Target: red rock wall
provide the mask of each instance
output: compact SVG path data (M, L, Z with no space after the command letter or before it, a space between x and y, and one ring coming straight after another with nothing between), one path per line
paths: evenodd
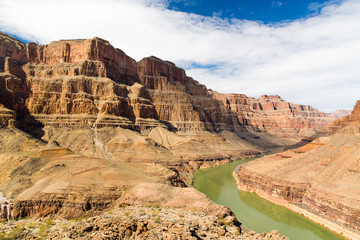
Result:
M239 119L244 125L252 127L261 131L267 131L273 134L284 137L295 136L305 137L312 135L315 131L320 129L329 124L332 120L329 116L307 105L300 105L287 102L282 99L277 95L272 96L264 95L257 99L249 97L243 94L223 94L215 92L211 92L211 98L221 100L225 106L237 114Z
M225 108L221 102L208 98L209 94L206 87L186 75L184 70L167 61L163 61L155 57L144 58L138 64L120 50L113 48L107 41L97 38L87 40L63 40L44 45L38 45L34 43L30 43L23 49L29 62L23 66L15 64L12 68L19 67L23 75L14 70L8 72L26 80L28 91L32 93L24 101L29 113L33 115L52 115L57 114L66 115L86 114L90 115L105 114L128 118L128 119L147 118L168 122L180 131L202 131L207 129L214 131L224 129L234 130L234 125L241 128L241 123L236 114ZM140 94L132 91L136 89L130 86L138 82L144 87ZM36 116L37 120L44 123L49 121L46 116ZM87 118L86 122L91 126L94 122L94 118Z
M27 92L27 96L14 92L24 105L23 110L17 115L21 116L27 112L34 116L36 120L46 125L55 121L46 116L55 115L75 115L84 114L89 116L83 118L81 126L93 126L99 114L117 117L115 126L126 126L133 128L137 119L149 119L142 126L158 126L164 122L181 131L201 131L205 130L216 131L226 130L237 131L244 131L243 125L252 126L260 131L277 132L278 129L288 129L278 135L297 134L303 129L316 129L325 124L324 115L308 106L297 105L285 102L279 96L265 96L259 99L249 98L241 94L220 94L213 92L209 93L206 87L188 76L183 69L176 67L173 63L153 57L144 58L137 63L123 52L111 46L109 42L99 38L84 40L64 40L52 42L46 45L39 45L35 43L21 44L15 41L0 41L1 49L9 48L14 50L2 53L1 57L8 57L3 65L5 72L17 76L27 87L20 92ZM143 86L140 94L133 85L139 83ZM18 62L25 58L29 62L25 64ZM7 107L16 111L11 105L2 103ZM106 125L105 120L110 118L103 118L102 125Z

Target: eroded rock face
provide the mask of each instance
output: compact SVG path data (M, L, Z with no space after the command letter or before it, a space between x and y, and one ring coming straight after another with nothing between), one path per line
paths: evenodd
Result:
M210 94L213 99L217 99L223 102L226 107L236 113L240 121L243 125L252 127L260 131L265 131L286 139L292 139L298 142L300 138L311 136L317 131L329 124L335 118L330 118L328 115L313 108L307 105L300 105L287 102L277 95L263 95L258 99L252 98L242 94L223 94L213 91Z
M15 126L16 116L15 117L15 112L6 108L2 105L0 105L0 128L3 127L11 127Z
M0 48L0 61L3 61L5 57L10 57L15 60L18 61L22 62L27 61L26 53L25 48L26 50L26 44L6 34L0 33L0 43L1 41ZM0 64L1 70L4 70L2 65ZM1 63L5 63L4 62L0 62Z
M26 111L19 113L19 118L23 119L24 125L35 125L37 121L46 126L51 123L58 127L71 125L88 126L107 126L106 121L111 126L119 126L139 130L161 126L160 121L166 121L168 127L184 131L197 131L241 128L235 114L230 117L223 117L217 113L226 111L219 103L208 98L208 92L205 86L186 76L185 71L177 67L172 63L152 57L146 58L137 63L120 50L113 48L107 41L97 38L86 40L64 40L51 43L47 45L38 45L32 42L18 50L26 57L28 63L23 65L15 61L18 55L12 52L7 54L4 60L4 72L13 75L26 83L26 88L21 92L27 92L28 96L21 96L27 110L31 117L26 116ZM100 114L109 116L102 118L101 124L97 124L96 116ZM88 115L80 119L76 114ZM3 91L12 92L3 86ZM18 91L13 94L20 95ZM32 119L32 123L26 122Z
M357 101L356 105L355 105L353 110L350 116L350 120L353 121L359 121L360 119L360 101Z
M113 47L105 40L98 38L83 40L63 40L44 45L30 43L25 46L17 41L3 40L0 45L4 48L15 49L4 53L4 72L21 83L16 83L21 88L14 92L3 85L0 90L14 96L1 98L1 103L17 113L17 118L24 129L28 125L41 127L51 125L57 127L92 127L117 126L137 130L151 129L160 126L179 131L218 131L227 130L239 133L247 131L243 126L252 126L257 131L267 131L282 137L295 134L306 135L323 126L327 120L323 113L318 112L310 107L287 103L278 97L265 96L258 100L238 94L226 95L208 91L206 87L186 75L185 71L172 63L153 57L144 58L138 63L121 51ZM4 104L10 99L19 98L18 108L13 107L14 103ZM7 35L1 34L5 40ZM0 83L6 81L0 78Z
M120 50L113 47L106 41L99 38L84 40L63 40L44 45L32 43L25 45L1 33L0 48L10 51L1 50L0 101L0 162L3 167L0 177L0 190L9 198L14 199L13 216L18 217L67 213L74 211L102 210L116 203L131 205L152 205L159 204L163 207L173 207L185 209L192 209L195 202L202 210L215 212L221 209L208 201L205 196L192 189L183 187L192 182L192 172L198 168L213 166L240 158L254 156L271 147L284 145L290 142L267 133L248 128L250 118L240 111L242 105L234 102L235 111L226 102L212 97L206 87L185 74L184 70L169 62L152 57L136 62ZM272 110L264 105L268 112Z
M0 194L0 220L5 219L5 220L9 220L13 218L13 202L8 200L4 197L3 198L1 191Z
M116 49L110 45L108 41L98 38L92 38L94 39L80 40L64 40L51 43L47 45L38 45L35 43L29 43L26 48L27 54L27 59L32 63L39 64L56 65L62 63L80 63L87 60L97 62L101 62L103 65L99 72L94 76L108 77L116 81L126 82L127 84L131 84L135 82L137 74L136 66L136 62L119 49ZM74 70L76 75L76 70Z
M327 128L328 135L320 137L302 147L282 153L261 158L240 167L234 172L239 188L248 191L253 191L264 197L276 201L284 201L304 204L317 212L337 221L342 224L346 224L355 229L360 229L360 197L359 192L360 174L360 147L360 119L358 118L360 109L358 100L351 115L346 117L338 122L337 129L332 125Z

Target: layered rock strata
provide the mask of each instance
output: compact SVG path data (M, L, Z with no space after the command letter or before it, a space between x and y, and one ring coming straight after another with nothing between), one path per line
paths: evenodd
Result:
M138 130L142 130L158 126L164 126L163 121L170 127L182 131L195 131L233 129L243 130L238 119L216 101L210 100L207 88L186 75L184 70L177 67L172 63L152 57L146 58L137 63L120 50L113 47L106 41L99 38L87 40L64 40L44 45L39 45L32 43L25 45L15 41L11 47L17 50L4 52L4 61L3 65L4 73L11 74L25 81L26 91L29 95L24 97L25 107L28 112L35 120L44 125L69 126L69 122L83 126L118 126ZM19 116L23 125L28 125L30 120L26 117L27 111L21 111ZM29 61L24 65L20 64L19 59ZM87 116L80 119L75 116L80 114ZM97 122L99 114L103 116L101 122ZM10 92L5 86L0 90ZM6 104L7 108L12 105ZM228 113L223 115L219 112Z
M303 204L319 214L330 218L340 223L355 229L360 230L360 190L360 157L360 127L359 115L360 109L360 101L358 101L351 115L339 121L338 126L335 133L330 131L332 135L320 137L302 147L287 151L283 153L261 158L250 163L238 167L234 173L236 179L240 189L247 191L252 191L256 192L260 195L276 202L282 201Z
M33 43L24 44L0 32L0 163L2 167L0 178L0 191L13 200L12 217L59 215L69 217L92 210L99 211L119 205L147 205L191 210L195 208L202 213L225 216L229 211L213 203L200 193L185 185L191 183L193 170L231 161L240 157L254 156L270 148L287 144L292 141L252 128L246 128L248 120L221 100L215 99L206 87L190 77L173 63L152 56L137 62L105 40L98 38L83 40L63 40L44 45Z
M337 117L341 117L343 115L336 115L330 116L311 107L312 106L295 104L284 101L279 95L263 95L258 99L248 97L244 94L224 94L213 91L209 93L213 99L220 100L227 108L236 113L242 124L249 127L253 128L257 131L265 131L274 135L291 141L298 142L301 138L308 137L327 125Z
M321 113L317 112L308 106L292 105L281 110L281 116L289 115L303 117L305 122L298 119L281 124L272 118L280 114L269 114L276 108L280 109L288 103L279 99L268 104L269 97L256 103L249 98L239 99L245 106L235 106L239 104L238 97L243 95L232 95L228 101L226 94L219 97L204 86L186 75L185 71L174 64L154 57L145 58L138 62L129 57L122 51L113 47L105 40L98 38L84 40L63 40L44 45L38 45L34 43L24 44L18 41L1 41L2 48L12 49L1 54L4 59L2 64L3 74L0 82L16 83L16 91L3 84L0 90L6 94L0 101L8 108L16 112L19 126L26 129L30 126L40 128L44 126L65 127L119 127L142 131L160 126L172 130L185 132L212 131L219 131L226 130L235 132L240 135L248 135L248 141L257 143L259 137L255 130L261 130L267 129L270 134L270 128L296 128L298 133L300 128L308 129L312 128L316 129L323 125L322 121L307 120L307 117L323 117ZM269 116L266 120L259 119L260 113L249 113L260 108L264 108ZM278 139L269 145L276 145L283 144L287 141ZM254 127L250 132L243 127L248 124ZM7 99L17 99L17 103L11 102ZM6 34L1 34L3 39L7 38ZM259 143L269 142L271 138Z
M15 112L6 108L1 105L0 106L0 128L3 127L11 127L15 126L16 119L16 115Z

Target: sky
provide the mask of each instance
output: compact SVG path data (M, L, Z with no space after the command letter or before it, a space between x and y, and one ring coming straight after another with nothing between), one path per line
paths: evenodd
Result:
M203 16L214 17L244 19L254 21L261 21L266 24L289 20L293 20L312 16L319 13L320 8L324 5L324 6L329 3L324 0L317 1L311 0L292 0L288 1L282 0L174 0L169 2L168 3L168 9L185 12L198 14ZM333 1L332 4L339 4L343 1Z
M152 55L172 62L185 69L187 74L213 90L225 93L242 93L257 98L264 94L277 95L290 102L310 105L322 111L329 112L339 109L352 109L356 101L360 99L360 0L333 0L328 1L302 0L178 0L43 0L0 0L0 30L24 40L43 44L62 39L85 39L97 36L107 40L114 46L121 49L137 61Z

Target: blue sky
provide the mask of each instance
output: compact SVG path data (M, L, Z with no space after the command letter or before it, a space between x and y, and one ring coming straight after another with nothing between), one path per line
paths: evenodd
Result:
M329 1L320 0L316 1L312 0L174 0L169 2L168 8L177 11L188 12L210 17L214 16L231 19L232 18L259 21L266 23L271 23L305 18L319 13L322 5ZM336 3L341 3L341 1L337 1Z
M121 49L136 60L153 55L172 62L185 69L187 74L213 90L226 93L242 93L252 97L259 97L263 94L277 94L288 101L300 104L307 104L326 112L331 112L337 109L351 109L359 98L360 86L360 30L360 0L329 1L293 0L243 0L233 1L177 0L13 0L0 0L0 30L26 40L46 44L52 41L63 39L85 39L97 36L107 40L114 46Z

